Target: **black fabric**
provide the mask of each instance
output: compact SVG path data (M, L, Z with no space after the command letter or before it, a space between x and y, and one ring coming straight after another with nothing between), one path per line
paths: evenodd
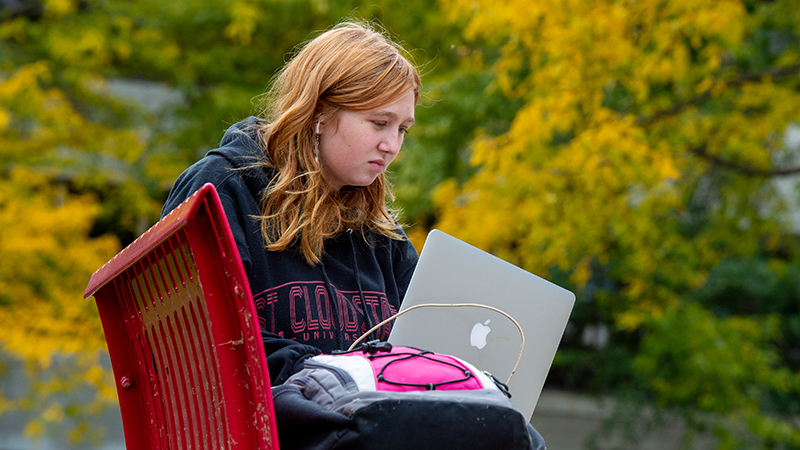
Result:
M321 265L310 266L298 252L291 250L276 252L266 251L258 219L261 196L274 174L252 165L263 157L254 126L264 122L252 117L229 127L218 148L210 151L177 179L162 210L163 217L206 183L213 183L218 191L250 284L262 333L272 382L278 385L290 374L300 369L304 358L318 353L344 349L368 329L368 323L377 323L398 311L418 258L409 240L394 240L368 232L344 232L326 241ZM378 338L386 339L391 328L387 325L376 332Z
M332 405L324 406L305 397L301 379L299 384L285 384L273 389L277 428L281 450L414 450L435 448L439 450L481 450L492 449L515 450L545 450L545 442L517 409L478 402L471 403L463 402L431 401L393 397L358 408L352 416L332 410Z
M374 404L360 410L353 418L354 428L343 432L332 449L397 450L425 449L435 447L439 450L484 450L488 449L521 450L534 449L534 437L528 434L529 430L522 415L514 410L489 405L440 402L436 404L420 401L391 400Z
M299 387L292 385L282 385L278 388L273 388L273 397L277 430L280 448L284 450L323 450L332 449L342 435L350 431L357 431L357 424L350 418L340 413L332 411L320 405L305 398Z
M450 386L446 389L405 389L396 392L395 387L377 381L386 361L408 361L409 348L380 345L377 354L370 351L333 355L322 355L308 360L303 371L293 375L283 384L273 388L273 400L280 447L284 450L411 450L435 448L439 450L478 450L493 449L516 450L545 450L544 440L506 396L487 379L456 358L425 352L426 358L394 367L393 376L414 381L414 385L431 385L442 379L442 369L435 362L449 361L472 375L475 382ZM378 361L374 358L385 357L390 359ZM452 367L446 373L453 374Z
M281 338L280 336L262 331L262 339L267 357L268 368L272 384L277 385L285 382L288 377L304 368L304 360L321 353L320 350L312 346Z

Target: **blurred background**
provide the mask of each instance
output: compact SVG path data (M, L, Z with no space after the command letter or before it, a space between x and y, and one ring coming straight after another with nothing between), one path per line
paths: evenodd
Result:
M298 44L346 17L378 21L410 51L423 73L424 91L415 126L391 173L402 218L419 249L429 229L437 227L575 292L578 300L533 421L553 450L592 448L800 449L800 10L795 0L0 0L0 449L122 447L121 427L103 334L94 303L81 297L91 273L158 220L162 203L177 174L217 145L227 126L258 111L258 97Z

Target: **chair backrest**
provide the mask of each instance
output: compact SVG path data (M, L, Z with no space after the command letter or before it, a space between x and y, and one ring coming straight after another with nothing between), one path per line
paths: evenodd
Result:
M120 403L127 449L278 449L269 376L250 288L232 235L215 188L208 183L92 275L84 297L94 295L106 337Z

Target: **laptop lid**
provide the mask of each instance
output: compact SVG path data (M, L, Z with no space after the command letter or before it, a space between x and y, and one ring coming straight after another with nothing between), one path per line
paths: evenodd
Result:
M432 230L428 236L402 305L402 310L419 304L432 303L436 304L479 303L499 309L509 314L520 324L525 336L524 351L518 367L509 384L513 404L529 419L532 415L576 299L573 293L438 230ZM500 381L506 382L517 361L522 340L518 329L512 321L498 312L476 307L459 307L455 308L420 308L396 318L389 340L392 344L416 347L459 357L492 374Z

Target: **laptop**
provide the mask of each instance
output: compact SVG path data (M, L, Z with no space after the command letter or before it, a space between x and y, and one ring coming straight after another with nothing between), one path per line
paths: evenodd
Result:
M478 303L502 310L516 320L524 331L525 343L519 366L508 384L512 402L529 420L533 413L575 301L573 293L438 230L429 233L405 296L401 310L420 304L432 303L437 304ZM396 319L389 340L392 344L415 347L435 352L453 355L463 359L505 383L517 363L522 339L516 325L502 313L471 306L467 307L453 307L419 308L402 315Z

